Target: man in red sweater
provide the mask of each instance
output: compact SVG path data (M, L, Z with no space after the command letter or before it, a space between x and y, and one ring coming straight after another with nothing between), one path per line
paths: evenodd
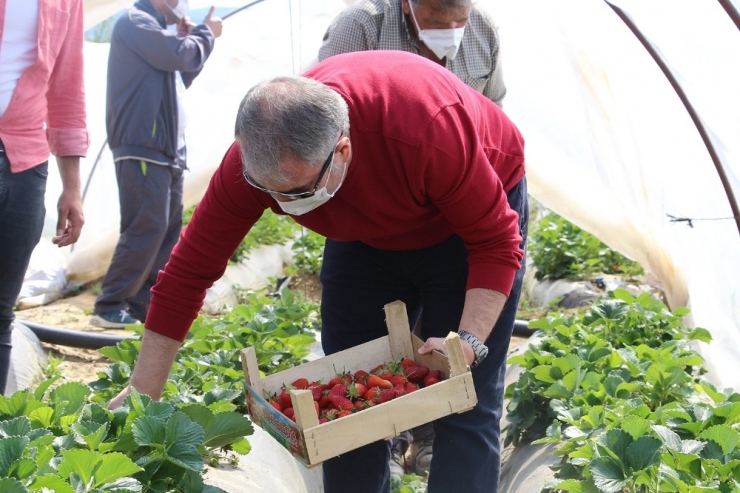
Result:
M230 255L266 208L291 216L299 223L327 237L322 273L322 343L326 355L387 335L382 306L397 299L406 303L412 325L420 317L424 346L421 351L442 350L442 338L451 330L460 332L466 361L471 365L479 402L473 410L436 421L429 492L463 491L468 493L497 491L499 471L499 421L502 409L505 360L521 288L523 245L528 217L522 136L499 107L461 82L455 75L422 57L402 52L371 51L337 55L318 64L301 77L284 77L265 81L252 88L241 103L236 122L236 142L230 147L154 288L140 355L130 383L140 392L159 398L177 351L202 304L206 289L224 273ZM379 441L323 463L324 486L326 493L353 491L390 492L389 442ZM128 390L114 399L110 406L120 405Z

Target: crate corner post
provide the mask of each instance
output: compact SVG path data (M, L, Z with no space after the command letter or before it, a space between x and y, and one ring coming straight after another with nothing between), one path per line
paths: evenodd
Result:
M248 347L241 350L240 355L244 376L245 383L251 387L258 395L262 396L262 388L258 363L257 361L255 349L252 347Z
M389 342L392 355L394 359L399 360L405 358L414 359L414 352L409 321L405 303L401 301L395 301L385 305L384 307L389 335Z

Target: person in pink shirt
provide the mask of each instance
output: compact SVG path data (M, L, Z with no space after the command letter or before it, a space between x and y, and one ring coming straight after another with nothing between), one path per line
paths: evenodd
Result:
M50 152L55 155L64 189L57 204L58 218L53 243L61 247L73 244L78 240L84 220L80 188L79 157L85 157L89 143L87 128L83 76L83 0L0 0L0 278L0 392L4 393L10 364L13 311L33 250L40 240L45 214L44 200Z

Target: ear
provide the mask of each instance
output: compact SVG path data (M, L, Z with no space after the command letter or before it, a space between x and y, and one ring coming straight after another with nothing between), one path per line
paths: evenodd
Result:
M350 137L348 135L344 134L339 140L336 147L335 154L341 155L344 160L349 161L351 160L352 152L352 146Z
M409 2L409 0L401 0L403 12L407 15L411 15L411 8Z

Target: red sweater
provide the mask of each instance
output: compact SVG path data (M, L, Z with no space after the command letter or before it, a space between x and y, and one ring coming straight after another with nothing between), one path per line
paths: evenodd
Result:
M508 207L506 194L524 175L523 137L498 106L477 93L444 68L421 57L398 51L367 51L329 57L304 74L331 87L345 98L349 107L352 159L341 189L327 203L304 215L294 217L297 223L337 241L361 241L378 249L407 250L430 247L457 233L467 244L469 269L467 288L488 288L508 295L523 254L519 248L518 215ZM156 284L146 325L147 329L182 341L202 306L206 290L223 275L229 257L266 208L284 214L272 197L249 186L243 178L237 143L231 145Z

